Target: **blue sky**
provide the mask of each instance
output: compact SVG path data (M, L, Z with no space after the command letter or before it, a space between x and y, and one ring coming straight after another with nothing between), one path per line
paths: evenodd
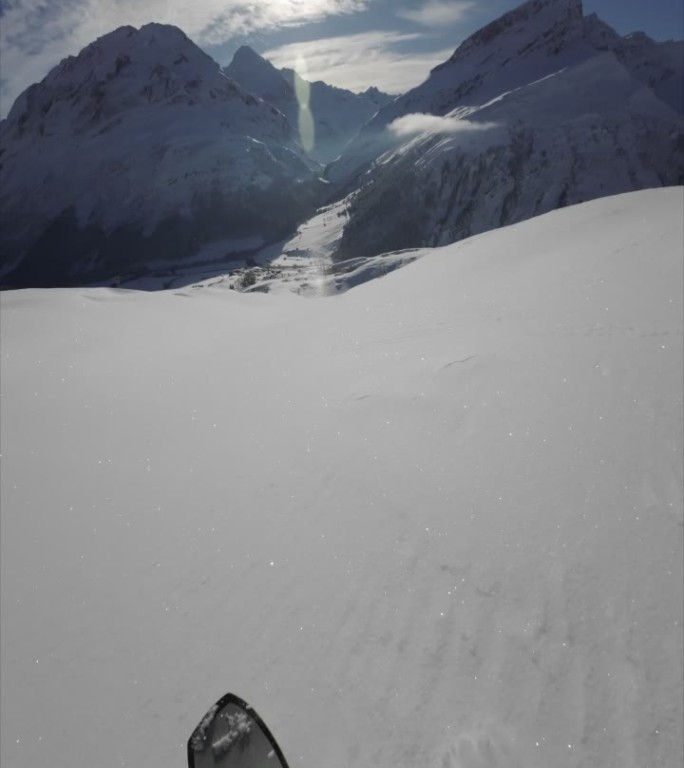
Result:
M27 86L42 79L63 57L75 54L94 39L124 24L139 26L152 20L177 25L220 63L226 65L239 44L248 44L281 66L299 63L310 79L323 79L342 87L360 91L373 84L395 94L423 82L431 67L445 60L468 34L520 3L516 0L192 0L0 0L0 115L5 116L16 96ZM585 15L593 11L623 34L640 29L658 40L681 39L684 34L684 5L681 0L584 0Z

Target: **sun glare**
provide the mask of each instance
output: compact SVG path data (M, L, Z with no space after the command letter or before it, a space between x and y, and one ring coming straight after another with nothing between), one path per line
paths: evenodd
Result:
M310 106L310 95L311 87L307 78L308 70L304 57L300 55L297 59L295 66L295 73L300 76L295 78L295 91L299 107L298 120L298 125L301 144L307 152L311 151L315 145L315 126Z

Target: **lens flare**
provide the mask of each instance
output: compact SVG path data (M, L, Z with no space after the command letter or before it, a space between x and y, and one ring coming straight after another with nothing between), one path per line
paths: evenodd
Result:
M305 151L309 152L315 147L315 126L312 113L310 107L311 86L307 78L307 68L305 59L300 55L297 59L294 78L295 91L299 107L298 116L298 125L300 140Z

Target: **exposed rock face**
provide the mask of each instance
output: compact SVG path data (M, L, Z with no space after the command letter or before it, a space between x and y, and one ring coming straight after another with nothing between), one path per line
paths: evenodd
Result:
M241 88L177 28L152 23L138 30L125 26L97 40L78 55L64 60L40 83L23 92L0 127L0 206L3 218L0 236L0 280L7 285L63 285L106 279L133 271L144 274L148 262L162 258L173 264L183 264L207 241L258 235L265 239L281 237L316 206L320 181L286 118L274 107Z

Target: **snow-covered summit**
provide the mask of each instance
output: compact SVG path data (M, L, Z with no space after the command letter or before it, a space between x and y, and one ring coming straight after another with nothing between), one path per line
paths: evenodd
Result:
M283 77L280 71L267 60L261 56L249 46L241 46L235 53L229 66L224 69L225 74L243 85L249 92L257 95L279 109L295 100L296 96L293 88Z
M656 43L645 35L622 37L594 14L584 17L581 0L530 0L483 27L461 43L449 59L432 70L426 81L381 109L348 148L340 163L330 169L330 178L339 182L391 146L385 128L395 120L409 114L423 113L443 116L457 108L473 109L544 78L581 64L601 53L610 51L635 79L651 88L656 95L675 111L682 112L682 71L684 67L684 43Z
M278 69L248 46L243 46L236 51L230 64L225 70L226 74L242 85L246 91L255 94L281 111L296 130L300 127L301 94L307 94L310 114L314 129L313 146L309 147L309 153L312 158L324 164L336 159L365 123L382 107L394 98L372 87L360 94L332 86L322 81L309 82L293 70L288 68Z
M56 66L40 84L32 85L18 97L7 118L8 128L15 135L36 132L41 135L59 130L85 132L133 108L156 104L193 106L203 101L235 102L238 106L267 111L222 72L220 67L179 29L173 26L153 23L138 29L125 26L99 38L76 55L69 57ZM267 123L274 135L286 140L290 138L285 123L271 118Z
M504 92L509 91L573 64L591 54L592 50L584 44L582 6L580 0L530 0L485 26L465 40L448 60L434 68L426 81L397 99L379 113L369 126L373 130L381 129L399 116L413 112L425 112L442 115L459 105L480 104Z
M462 62L479 50L488 49L488 56L493 44L500 50L515 48L519 55L525 55L536 49L544 49L548 53L557 53L569 40L581 36L583 12L581 0L529 0L498 18L477 31L463 42L447 62L435 68L437 71L452 63Z
M659 44L642 34L623 38L594 15L584 17L578 0L532 0L499 18L465 40L447 61L432 70L427 81L379 111L327 173L346 193L358 189L350 205L339 256L367 256L399 248L444 244L573 203L642 188L680 184L684 176L684 121L681 114L682 58L677 56L681 43Z
M97 40L78 54L63 61L40 83L32 86L19 96L7 119L0 123L0 143L3 180L0 198L4 220L0 240L2 281L12 284L54 284L143 270L147 259L185 260L209 239L278 237L292 229L313 202L314 165L306 156L290 123L276 108L244 90L180 30L171 26L150 23L138 30L125 26Z
M629 71L630 75L652 89L656 96L677 112L684 115L684 40L657 42L641 31L622 37L594 13L586 17L584 28L585 38L597 51L610 51L625 68Z

